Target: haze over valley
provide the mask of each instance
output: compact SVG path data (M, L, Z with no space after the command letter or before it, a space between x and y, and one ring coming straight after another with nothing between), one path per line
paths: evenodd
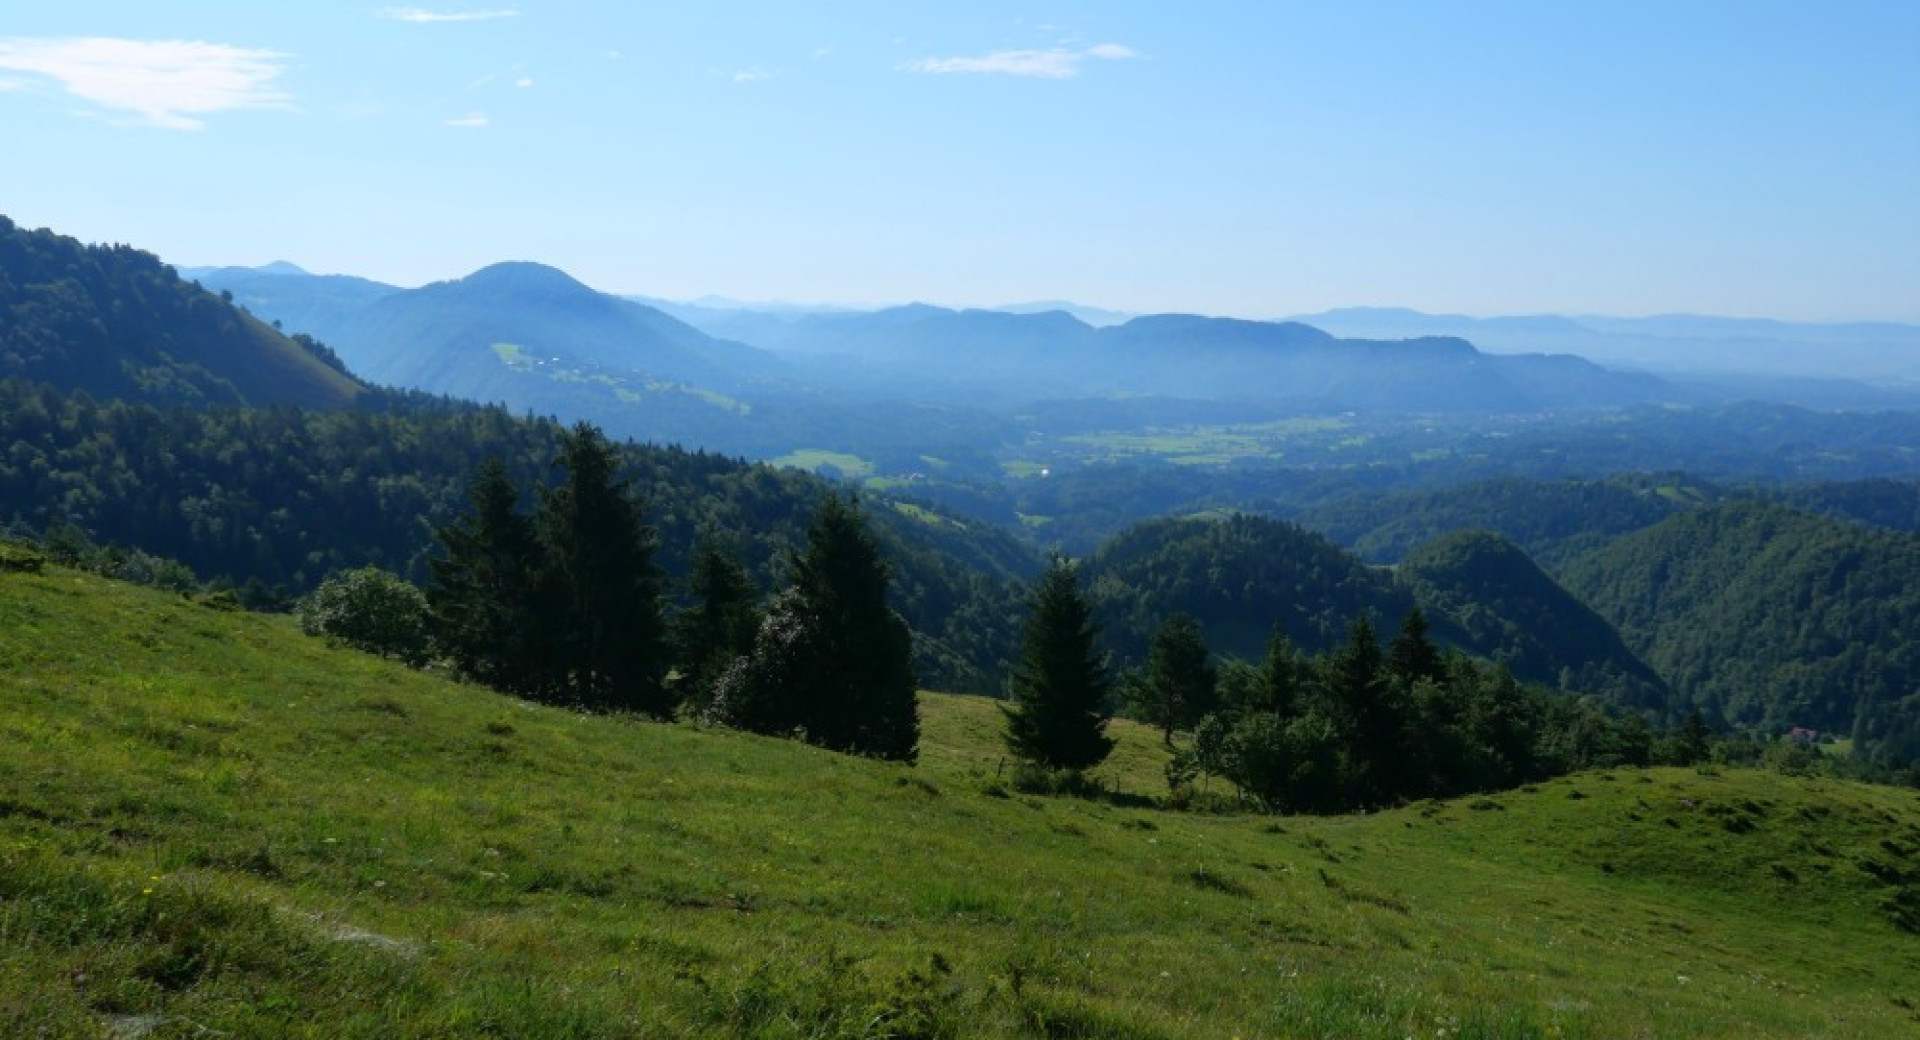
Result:
M1831 11L1785 5L1090 5L709 4L678 11L594 2L375 8L81 0L11 12L0 47L0 697L0 1035L504 1037L1897 1037L1920 1014L1920 205L1918 12L1888 0Z

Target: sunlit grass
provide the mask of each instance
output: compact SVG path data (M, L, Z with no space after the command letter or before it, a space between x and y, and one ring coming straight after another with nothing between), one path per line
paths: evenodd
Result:
M859 480L873 475L875 467L871 462L857 455L821 449L800 449L767 461L770 465L795 468L812 472L817 471L824 466L832 466L845 478Z
M996 701L926 695L921 765L911 768L834 755L785 741L541 708L322 645L287 624L51 568L41 576L0 573L0 1036L98 1036L147 1028L149 1036L1090 1036L1187 1037L1909 1036L1920 1026L1920 939L1896 926L1920 850L1920 808L1912 792L1739 772L1637 771L1580 775L1526 791L1336 820L1170 812L1158 807L1166 752L1154 732L1115 722L1120 747L1080 797L1033 794L1002 748Z

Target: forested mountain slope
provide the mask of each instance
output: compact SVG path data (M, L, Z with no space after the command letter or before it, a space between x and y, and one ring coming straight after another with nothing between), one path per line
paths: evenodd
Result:
M1618 627L1628 643L1671 683L1682 700L1739 723L1807 727L1899 743L1910 754L1920 731L1920 598L1920 538L1751 502L1735 502L1682 512L1573 561L1560 574L1567 587Z
M1355 495L1312 504L1292 512L1291 519L1328 536L1372 562L1395 563L1421 542L1455 531L1494 531L1516 542L1533 558L1551 567L1598 548L1622 534L1648 527L1682 510L1719 503L1746 500L1779 503L1809 513L1900 532L1920 532L1920 480L1885 476L1825 481L1711 481L1682 472L1624 473L1598 479L1548 481L1509 477L1425 491Z
M1559 586L1511 543L1492 535L1459 535L1424 546L1396 572L1374 568L1316 534L1286 522L1237 514L1226 519L1170 519L1141 524L1113 538L1084 561L1082 575L1110 645L1123 661L1141 661L1158 625L1177 611L1195 617L1214 652L1255 660L1264 654L1267 637L1277 626L1299 650L1318 653L1340 645L1354 619L1369 614L1384 639L1415 605L1425 610L1434 638L1474 656L1505 663L1523 680L1582 694L1598 694L1617 707L1668 714L1666 690L1659 677L1624 645L1613 627Z
M1875 478L1852 481L1827 481L1760 490L1759 495L1773 498L1802 511L1907 533L1920 533L1920 479Z
M1373 569L1318 535L1280 521L1239 514L1225 519L1165 519L1139 524L1107 541L1082 564L1081 576L1110 646L1125 660L1142 660L1155 630L1171 613L1184 612L1200 622L1210 646L1216 651L1257 660L1276 625L1296 647L1317 652L1339 644L1354 619L1368 613L1388 627L1414 606L1413 598L1384 571Z
M1499 535L1464 530L1418 546L1397 566L1394 574L1432 616L1444 619L1464 636L1464 644L1478 653L1508 665L1517 677L1567 690L1599 694L1615 705L1674 717L1667 686L1649 666L1630 651L1614 627L1543 572L1515 543Z
M1657 523L1705 495L1702 483L1680 475L1648 478L1629 476L1600 480L1543 481L1509 477L1432 490L1353 497L1307 507L1294 515L1295 521L1320 532L1374 563L1396 563L1423 542L1459 531L1494 532L1510 540L1536 560L1548 565L1597 547L1619 535Z
M11 520L42 531L73 524L87 536L179 559L203 575L302 591L338 568L375 564L424 580L435 529L461 514L468 483L486 457L499 456L523 489L552 483L559 425L515 417L501 409L376 392L361 407L325 412L289 408L192 410L66 396L52 389L0 381L0 442L12 445L0 462L0 495ZM896 601L919 636L923 682L956 689L996 689L1000 663L1010 654L1018 580L1038 569L1034 553L995 527L873 497L868 509L896 569ZM660 534L660 561L670 574L682 573L699 529L712 526L748 561L763 589L772 588L809 515L831 486L809 475L681 449L628 445L621 450L626 472Z
M289 339L218 296L182 279L153 255L125 246L89 246L45 230L27 230L0 216L0 378L50 382L99 397L120 397L189 404L295 404L311 407L339 407L351 401L362 388L322 347Z

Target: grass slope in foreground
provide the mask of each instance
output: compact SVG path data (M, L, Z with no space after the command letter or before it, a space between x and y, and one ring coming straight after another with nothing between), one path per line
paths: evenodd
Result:
M0 1036L727 1036L1342 1037L1911 1036L1920 1026L1920 943L1915 928L1920 809L1912 792L1754 774L1659 771L1583 775L1506 795L1335 820L1174 813L1118 801L1028 797L1000 785L997 708L985 700L927 696L924 763L915 770L824 753L793 743L536 708L303 639L282 619L222 612L175 597L55 569L0 578ZM1123 747L1103 779L1140 797L1161 785L1153 734L1116 723Z

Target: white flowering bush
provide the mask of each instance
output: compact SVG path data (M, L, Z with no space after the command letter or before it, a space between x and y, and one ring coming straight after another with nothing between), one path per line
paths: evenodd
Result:
M304 632L364 651L397 659L417 668L431 656L427 602L421 590L397 576L374 566L333 573L300 604L298 614Z

